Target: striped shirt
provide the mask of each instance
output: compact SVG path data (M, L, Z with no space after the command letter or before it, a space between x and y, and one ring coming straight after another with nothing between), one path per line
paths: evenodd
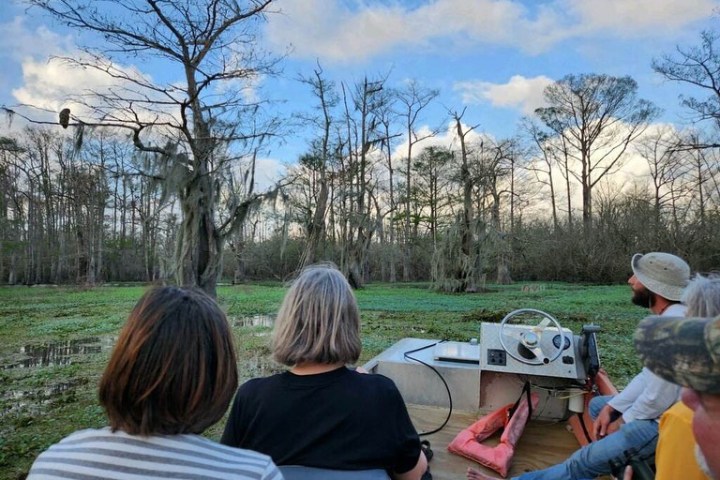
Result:
M89 429L76 432L53 445L35 460L27 479L75 479L80 480L103 479L197 479L282 480L282 475L268 456L252 451L224 446L198 435L136 436L120 431L113 432L108 427L100 429Z

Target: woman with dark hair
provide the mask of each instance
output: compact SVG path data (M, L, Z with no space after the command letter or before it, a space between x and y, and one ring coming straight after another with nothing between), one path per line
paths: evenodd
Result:
M33 464L28 478L89 479L196 478L277 480L282 478L271 458L258 453L219 445L199 435L223 416L237 386L236 355L227 319L212 298L197 290L172 287L150 289L136 304L123 329L99 384L99 399L109 418L110 427L75 432L41 454Z
M236 396L221 442L227 445L249 448L270 455L278 465L291 465L349 471L384 469L397 480L419 480L427 468L426 459L402 398L393 381L381 375L360 373L345 366L357 361L361 351L359 310L351 288L342 274L333 265L316 265L304 269L284 298L275 323L272 341L273 356L276 361L290 367L289 371L269 377L250 380L241 386Z

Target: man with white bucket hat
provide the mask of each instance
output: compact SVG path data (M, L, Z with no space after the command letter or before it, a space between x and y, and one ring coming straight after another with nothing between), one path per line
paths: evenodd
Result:
M679 394L678 386L661 378L645 367L617 396L595 397L590 406L592 412L602 405L594 424L595 435L600 439L619 431L634 438L636 456L642 459L649 459L654 455L658 434L658 420L662 413L674 404ZM631 265L633 274L628 281L633 293L632 300L634 304L650 309L651 313L659 316L680 317L685 315L685 306L679 304L690 278L690 268L684 260L672 254L660 252L653 252L644 255L639 253L632 256Z
M633 275L628 281L633 291L633 303L648 308L656 315L662 315L668 306L680 302L684 291L689 281L690 269L686 262L675 255L659 252L653 252L645 255L638 253L632 257L631 264Z

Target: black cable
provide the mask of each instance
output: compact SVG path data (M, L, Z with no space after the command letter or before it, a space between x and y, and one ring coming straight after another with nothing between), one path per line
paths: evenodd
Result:
M403 357L410 360L415 361L431 369L440 379L444 385L447 392L449 403L449 410L446 418L440 427L427 432L419 433L419 436L424 436L436 433L445 427L449 421L453 410L453 406L451 393L448 384L438 370L431 365L421 360L411 356L411 354L433 347L438 344L444 342L445 340L440 341L428 345L404 352Z
M585 424L584 418L582 413L578 412L575 414L577 415L583 431L588 443L592 443L593 441Z

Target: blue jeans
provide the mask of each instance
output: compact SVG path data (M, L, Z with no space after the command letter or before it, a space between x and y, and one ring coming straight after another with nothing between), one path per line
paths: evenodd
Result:
M654 454L657 442L658 432L658 423L654 420L636 420L622 426L619 430L606 437L582 447L574 453L564 462L542 470L526 473L514 478L520 480L561 480L565 479L582 480L591 480L602 475L609 475L611 471L610 461L619 461L624 463L625 456L624 452L633 447L641 458L651 458ZM610 400L613 396L600 396L592 399L589 405L590 416L595 419L604 405Z

